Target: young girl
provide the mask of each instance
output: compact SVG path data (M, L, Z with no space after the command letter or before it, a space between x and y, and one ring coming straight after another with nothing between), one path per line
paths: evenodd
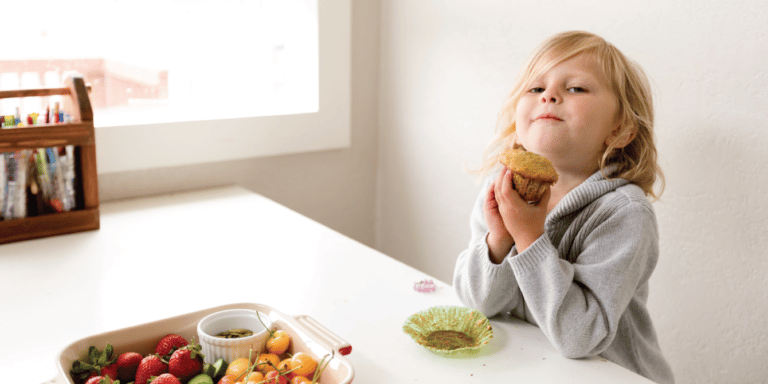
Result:
M598 355L659 383L673 383L672 371L662 355L646 304L649 289L648 282L658 258L658 236L656 218L648 197L657 197L652 188L658 178L663 188L663 177L657 164L653 133L653 107L648 81L642 70L608 42L593 34L578 31L558 34L543 43L530 59L500 113L498 134L488 149L481 173L489 175L471 214L471 240L468 248L460 254L456 263L453 283L458 296L466 306L479 309L487 316L509 313L537 325L560 353L570 359ZM511 173L498 162L499 153L513 147L543 155L553 163L560 177L536 205L523 201L513 188ZM497 175L490 172L501 167Z

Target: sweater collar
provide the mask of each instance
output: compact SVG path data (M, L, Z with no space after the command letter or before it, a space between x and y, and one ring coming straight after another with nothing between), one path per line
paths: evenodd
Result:
M629 183L627 179L615 178L607 179L600 169L578 186L565 195L550 213L547 218L547 225L559 218L577 211L588 205L605 194ZM611 175L615 171L616 165L609 165L605 170L605 174Z

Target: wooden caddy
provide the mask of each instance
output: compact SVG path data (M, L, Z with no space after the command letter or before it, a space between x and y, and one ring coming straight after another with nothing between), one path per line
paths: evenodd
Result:
M0 221L0 244L98 229L100 225L94 125L92 108L88 94L88 88L81 76L69 77L65 82L66 87L58 88L0 91L0 99L8 98L61 95L66 95L64 109L72 115L72 123L49 124L9 129L0 129L0 152L9 152L19 150L71 145L75 145L75 188L76 208L70 211Z

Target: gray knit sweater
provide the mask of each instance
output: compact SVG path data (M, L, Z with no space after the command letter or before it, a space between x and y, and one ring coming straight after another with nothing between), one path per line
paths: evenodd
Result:
M648 282L658 258L658 231L654 210L639 187L623 179L607 180L598 172L565 196L547 216L544 234L522 254L514 247L501 264L495 265L489 260L486 238L488 231L483 211L485 192L493 178L487 180L476 202L470 219L471 237L469 247L459 255L455 268L453 286L460 299L466 306L478 309L489 317L502 313L510 313L539 327L560 354L571 359L598 355L659 383L674 383L672 371L662 355L646 304L649 289Z

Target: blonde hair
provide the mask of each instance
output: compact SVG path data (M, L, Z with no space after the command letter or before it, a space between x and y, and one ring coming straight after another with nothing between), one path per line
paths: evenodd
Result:
M654 116L652 96L649 81L643 70L634 62L625 57L619 50L602 38L592 33L581 31L570 31L558 34L550 38L540 45L530 58L518 76L515 86L504 102L498 117L494 139L485 151L484 160L478 171L482 176L497 167L499 154L508 148L515 147L515 125L514 118L516 105L530 83L551 68L562 62L581 55L591 55L596 61L612 91L617 97L621 120L620 133L607 147L598 166L606 177L626 179L642 188L645 193L655 198L659 197L664 188L664 176L658 164L653 130ZM654 185L658 180L660 186L658 194L654 192ZM628 144L621 147L631 135L635 135Z

